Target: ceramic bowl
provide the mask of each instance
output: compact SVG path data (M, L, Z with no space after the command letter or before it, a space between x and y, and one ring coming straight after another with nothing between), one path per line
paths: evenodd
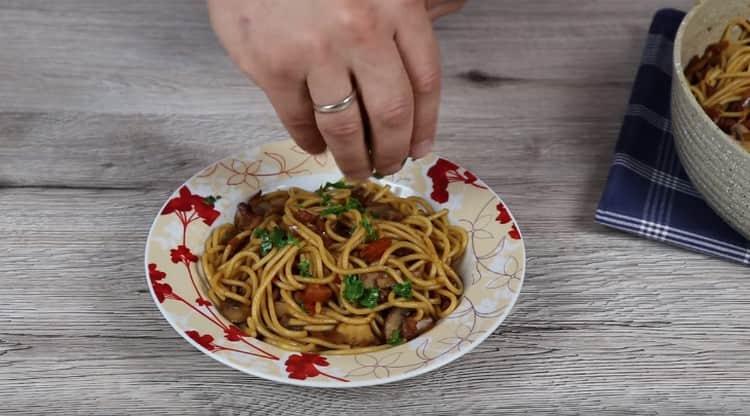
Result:
M735 140L720 130L704 111L692 94L683 72L684 68L693 56L702 54L707 45L718 40L730 19L739 16L750 17L750 2L743 0L703 0L683 20L675 39L673 65L674 76L671 105L673 129L676 145L681 162L694 185L713 209L730 225L745 236L750 238L750 153Z

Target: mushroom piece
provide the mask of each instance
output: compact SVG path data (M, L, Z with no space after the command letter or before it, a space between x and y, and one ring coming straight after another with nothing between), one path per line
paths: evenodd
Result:
M246 203L240 203L237 207L237 211L235 215L235 226L237 230L242 231L252 230L258 226L263 220L263 216L258 214L254 213L250 206Z
M430 318L425 318L418 321L412 317L407 317L403 322L401 328L401 335L404 339L409 340L415 338L432 327L435 322Z
M400 308L393 308L388 314L385 320L384 325L385 334L387 343L390 343L395 335L401 331L401 328L406 316L407 310Z
M251 309L250 305L239 302L233 299L228 298L219 306L219 310L223 316L233 323L238 324L245 322L251 313Z
M379 296L378 303L386 301L391 288L397 283L390 275L385 272L369 272L361 274L361 279L365 288L377 288L379 291Z
M347 344L356 347L361 347L375 345L376 339L369 324L353 324L342 322L337 325L330 337L333 342Z
M395 208L387 204L383 203L375 203L367 205L367 211L371 213L374 216L378 218L390 221L399 221L403 220L405 216L402 212Z
M289 321L292 317L292 312L290 306L285 302L279 301L274 302L274 307L277 318L281 324L281 325L286 326L288 325Z

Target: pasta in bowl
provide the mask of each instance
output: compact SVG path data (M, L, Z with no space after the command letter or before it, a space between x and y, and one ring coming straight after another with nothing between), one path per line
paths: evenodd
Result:
M346 182L328 155L309 156L289 141L266 145L245 155L216 162L186 182L165 204L153 224L146 247L146 271L153 298L168 321L189 342L218 361L256 376L287 383L323 387L346 387L378 384L415 376L459 358L491 334L508 315L519 294L525 270L524 244L516 223L502 201L473 174L450 161L433 155L407 164L398 175L365 182Z

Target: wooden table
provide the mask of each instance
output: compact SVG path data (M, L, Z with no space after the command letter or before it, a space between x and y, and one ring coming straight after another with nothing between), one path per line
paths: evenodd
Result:
M143 269L144 244L150 223L167 196L189 176L212 161L286 135L260 90L248 84L224 55L208 25L204 3L198 0L0 0L0 277L0 413L45 414L344 414L371 415L431 412L437 414L747 414L750 403L750 269L606 229L593 223L594 211L607 174L614 145L651 16L660 7L688 8L694 0L599 0L471 1L461 14L441 21L437 27L444 54L444 91L438 151L468 167L501 194L516 215L527 239L528 274L519 303L503 326L471 354L435 372L396 384L344 391L325 391L277 385L227 368L193 348L169 327L149 296Z

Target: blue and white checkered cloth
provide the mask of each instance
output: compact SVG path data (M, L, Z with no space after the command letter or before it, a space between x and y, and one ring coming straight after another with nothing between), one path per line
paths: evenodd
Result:
M618 229L693 250L750 265L750 242L728 226L712 211L692 185L680 163L674 145L670 117L670 92L672 76L672 60L673 40L685 13L675 10L661 10L656 14L651 26L648 38L616 149L612 168L596 214L596 222Z

